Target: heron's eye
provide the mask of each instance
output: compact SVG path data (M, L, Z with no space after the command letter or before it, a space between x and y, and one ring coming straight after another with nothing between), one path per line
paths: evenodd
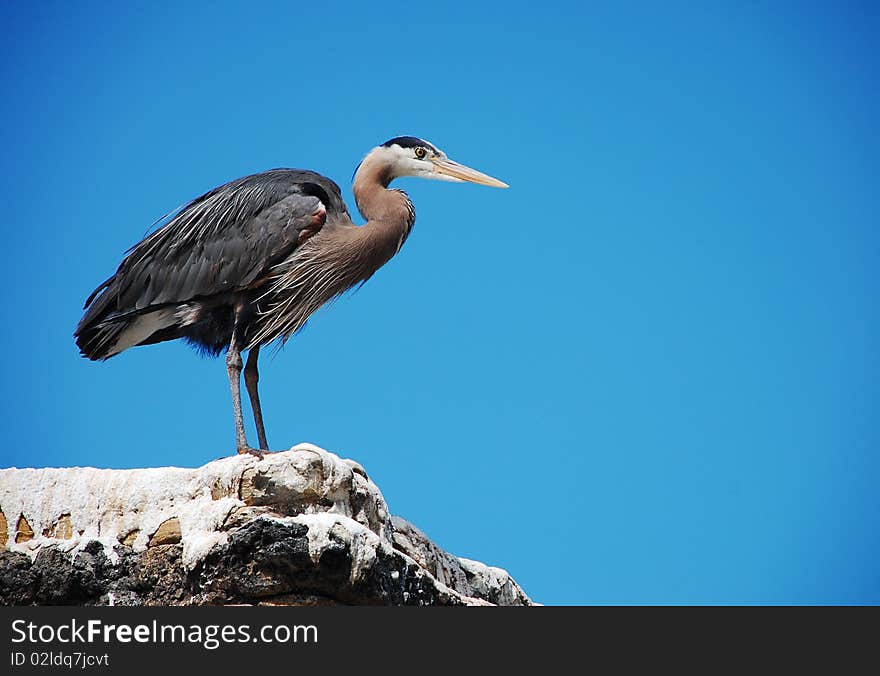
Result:
M423 147L416 147L414 153L415 151L415 154L418 159L422 159L426 156L427 152L425 148Z

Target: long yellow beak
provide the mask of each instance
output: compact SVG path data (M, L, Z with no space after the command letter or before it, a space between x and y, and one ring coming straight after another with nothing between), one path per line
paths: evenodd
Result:
M433 158L434 171L461 181L465 181L488 186L502 188L509 188L508 184L476 170L448 159L449 158Z

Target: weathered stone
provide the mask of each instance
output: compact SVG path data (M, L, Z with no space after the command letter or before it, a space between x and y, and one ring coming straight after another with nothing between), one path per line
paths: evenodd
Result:
M211 485L211 489L210 491L212 500L218 500L224 497L230 497L230 492L227 487L223 486L221 482L216 481Z
M150 539L148 546L151 547L162 545L176 544L181 541L182 536L180 523L178 517L173 517L161 523Z
M1 509L0 512L0 550L6 547L8 540L8 523L6 519L5 515Z
M313 594L286 594L259 601L256 605L265 606L337 606L344 605L333 599L326 597Z
M140 533L140 529L134 529L121 538L120 542L125 546L132 547L136 539Z
M486 600L495 605L509 606L530 605L530 601L518 584L514 581L506 571L500 568L488 566L480 562L462 558L458 558L460 563L467 576L470 591L473 595Z
M73 536L73 528L69 514L62 514L52 530L50 536L56 539L71 539Z
M34 532L24 515L20 515L16 527L16 533L14 541L17 543L23 543L32 540L34 536Z
M274 514L292 516L330 511L348 516L378 534L383 534L389 518L387 506L378 488L369 479L361 466L353 461L342 459L314 446L303 444L295 454L268 454L264 462L252 464L242 472L239 487L239 497L246 506L270 506Z
M427 570L440 582L455 589L468 589L467 576L457 557L447 553L434 544L427 536L414 526L402 518L394 516L392 522L394 530L393 535L393 544L395 548L414 559L418 563Z
M233 530L244 525L259 516L272 513L272 506L243 506L232 509L222 525L223 530Z
M60 518L55 533L55 537L61 539L71 539L73 536L73 528L69 514L63 514Z

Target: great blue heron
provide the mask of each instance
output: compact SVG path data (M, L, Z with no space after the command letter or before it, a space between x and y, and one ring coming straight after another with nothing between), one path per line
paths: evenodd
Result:
M131 347L181 338L214 357L227 349L226 364L231 389L238 453L261 453L248 445L243 422L240 391L241 351L249 351L244 376L253 411L260 449L268 450L258 391L258 358L260 347L277 340L283 342L303 327L310 315L326 302L358 284L364 283L403 246L415 222L415 210L405 191L387 188L394 178L410 176L503 187L507 184L453 161L431 143L415 137L401 135L369 151L355 172L353 187L356 204L367 224L358 227L352 222L337 183L315 172L295 169L276 169L234 180L191 201L174 214L169 221L129 250L114 275L94 290L85 303L85 313L74 334L82 355L92 360L105 360Z

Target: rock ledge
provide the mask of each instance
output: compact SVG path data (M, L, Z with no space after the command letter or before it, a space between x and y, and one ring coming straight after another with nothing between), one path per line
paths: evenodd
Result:
M195 469L175 468L116 470L88 468L0 469L0 604L175 605L236 604L300 605L373 604L400 605L533 605L529 598L504 570L447 554L407 521L391 516L383 496L360 465L309 444L301 444L288 451L270 454L261 461L249 455L224 458Z

